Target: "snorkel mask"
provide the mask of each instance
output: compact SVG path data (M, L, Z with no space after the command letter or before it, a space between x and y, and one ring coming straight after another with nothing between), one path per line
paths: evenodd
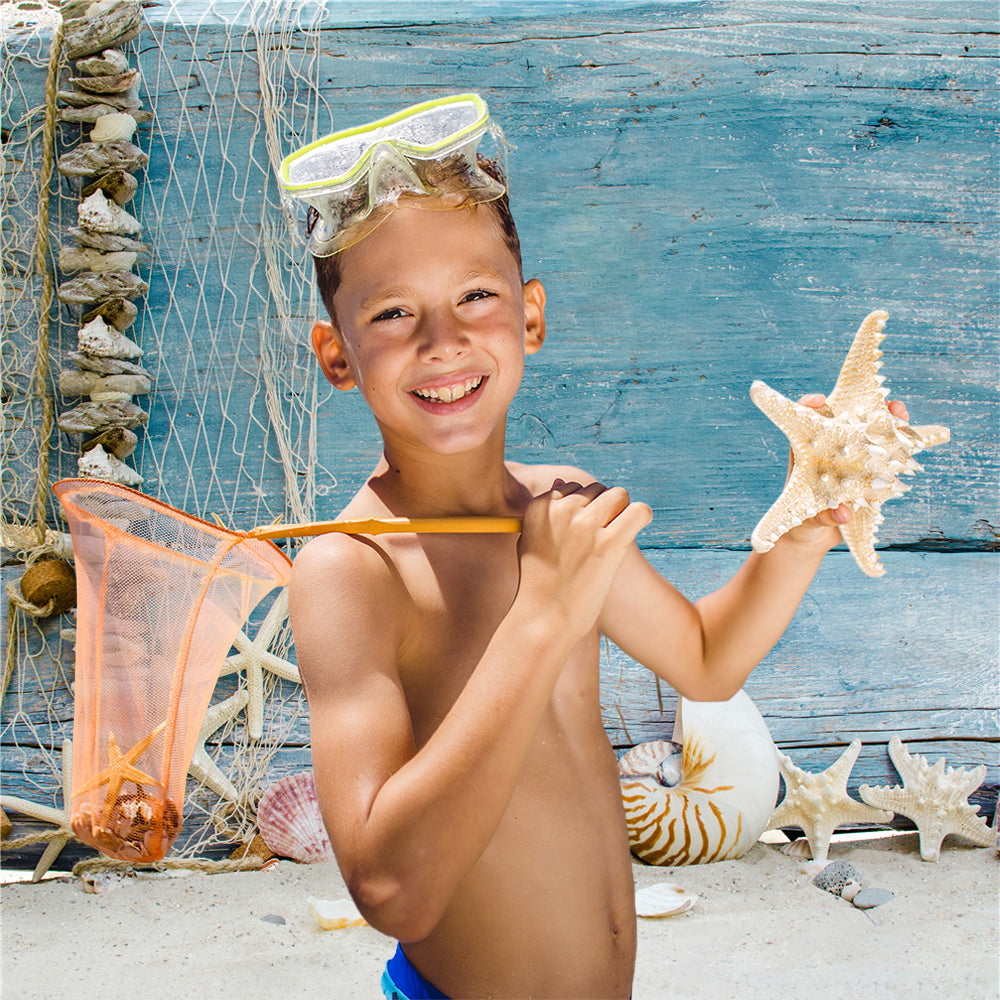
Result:
M504 145L499 127L491 121L486 103L476 94L466 93L420 103L375 122L331 134L287 156L281 163L279 177L283 204L295 231L305 231L309 250L316 257L331 256L353 245L374 230L403 196L417 196L412 203L426 208L456 208L495 200L505 193L504 185L484 171L477 163L477 146L487 131L494 137L502 174ZM305 222L306 206L312 206L317 216L310 229ZM424 204L421 195L432 199Z

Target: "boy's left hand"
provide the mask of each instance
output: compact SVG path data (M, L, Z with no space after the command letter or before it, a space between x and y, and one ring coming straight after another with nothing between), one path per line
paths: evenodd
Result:
M854 515L848 506L842 504L836 508L824 510L786 533L789 539L801 544L814 545L824 544L827 549L832 548L842 541L840 526L850 523ZM798 403L818 410L825 404L826 398L824 394L814 393L801 397ZM894 400L887 403L891 413L898 419L908 422L910 417L903 401ZM793 457L790 450L789 457L788 476L792 475Z

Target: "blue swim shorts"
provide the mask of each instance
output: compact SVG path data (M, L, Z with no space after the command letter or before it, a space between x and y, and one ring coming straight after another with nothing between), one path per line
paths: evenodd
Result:
M396 952L387 964L381 979L381 986L386 1000L449 1000L444 994L421 976L411 964L403 952L401 946L397 945Z

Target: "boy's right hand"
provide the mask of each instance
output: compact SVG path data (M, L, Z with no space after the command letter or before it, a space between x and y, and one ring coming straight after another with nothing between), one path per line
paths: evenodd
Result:
M627 491L620 487L606 488L597 482L586 485L557 479L550 490L533 499L525 511L519 549L521 575L518 594L530 599L534 607L549 608L548 613L562 617L569 632L578 639L590 630L597 619L626 552L640 530L652 520L652 510L644 503L630 502Z

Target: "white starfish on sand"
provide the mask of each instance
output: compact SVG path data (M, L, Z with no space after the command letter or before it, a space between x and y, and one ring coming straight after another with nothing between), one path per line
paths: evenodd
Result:
M227 658L219 676L223 676L241 670L245 671L249 700L247 706L247 728L251 738L257 740L263 736L263 707L264 703L263 672L267 670L284 679L297 683L301 683L296 664L270 652L269 648L286 623L288 615L288 600L287 589L282 587L252 641L242 630L232 644L239 652Z
M851 798L847 792L847 780L863 746L859 739L851 743L834 764L819 773L807 772L795 765L787 755L777 751L779 766L785 785L785 796L771 817L768 828L775 829L787 826L800 828L807 838L814 861L826 862L832 833L839 827L849 823L888 823L894 814L890 811L876 808Z
M835 386L823 407L816 409L794 402L757 380L749 390L752 400L789 438L793 459L792 471L782 493L755 528L751 539L754 551L767 552L781 535L823 510L846 504L853 512L851 523L841 526L841 533L859 566L868 576L880 576L886 571L873 548L879 525L882 521L881 504L911 488L898 477L922 470L912 457L925 448L949 441L949 429L936 425L912 427L890 412L882 382L879 344L887 313L875 310L861 324Z
M921 858L926 861L938 861L942 841L950 834L958 835L980 846L994 846L997 841L996 831L990 829L985 816L978 816L978 808L968 803L967 798L985 779L987 769L984 764L974 768L945 768L945 761L942 757L932 767L926 758L908 752L898 736L894 736L889 743L889 753L904 786L860 786L859 793L864 801L873 806L890 809L912 820L918 828Z

